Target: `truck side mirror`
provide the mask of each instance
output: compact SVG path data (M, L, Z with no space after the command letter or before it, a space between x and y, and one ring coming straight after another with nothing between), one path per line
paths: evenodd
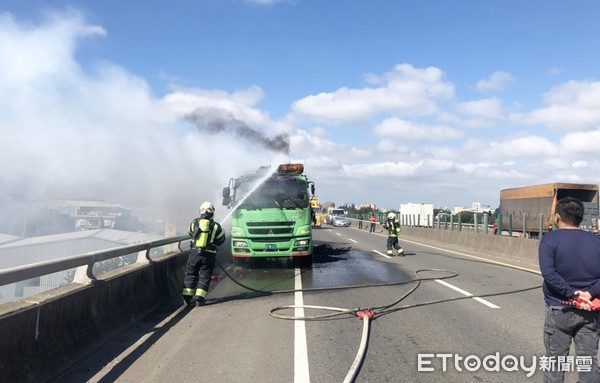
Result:
M230 188L228 187L224 187L222 191L223 203L224 206L230 206L231 202Z

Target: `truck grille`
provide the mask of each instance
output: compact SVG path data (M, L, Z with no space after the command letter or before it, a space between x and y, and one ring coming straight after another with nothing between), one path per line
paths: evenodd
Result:
M293 232L293 228L278 228L274 227L276 228L262 228L248 229L249 234L256 235L273 235L290 234Z
M269 222L247 222L248 230L249 235L261 235L265 236L276 235L288 235L293 233L294 221L273 221Z
M252 238L252 242L257 243L286 243L288 242L293 238L289 237L264 237L260 237L258 238Z
M293 226L295 222L293 221L274 221L272 222L248 222L247 225L249 227L263 227L284 226Z

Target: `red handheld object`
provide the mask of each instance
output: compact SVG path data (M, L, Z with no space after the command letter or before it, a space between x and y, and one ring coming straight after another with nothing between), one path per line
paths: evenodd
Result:
M592 307L592 311L600 311L600 299L596 298L595 298L591 300ZM587 304L587 301L579 297L573 301L576 303L575 307L579 309L580 309L582 308L582 304Z
M366 317L370 318L369 319L369 320L373 320L374 316L374 314L372 310L366 310L358 312L358 317L362 320Z

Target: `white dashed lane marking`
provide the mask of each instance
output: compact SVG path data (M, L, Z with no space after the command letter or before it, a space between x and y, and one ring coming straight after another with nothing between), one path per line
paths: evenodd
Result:
M436 279L435 280L435 281L462 294L466 296L472 296L474 295L470 293L457 287L442 280ZM491 308L500 308L500 307L488 301L478 297L474 297L473 299Z

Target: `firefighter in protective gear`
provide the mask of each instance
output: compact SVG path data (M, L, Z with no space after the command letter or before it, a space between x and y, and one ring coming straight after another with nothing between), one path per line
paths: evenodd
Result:
M387 247L387 255L391 256L395 256L393 249L396 249L398 256L404 256L404 251L399 244L398 237L401 231L400 224L395 213L390 212L387 217L386 221L383 225L384 229L388 230Z
M188 232L191 237L191 247L186 267L184 279L184 286L182 294L185 303L200 306L204 304L209 287L216 260L217 247L225 242L225 235L220 224L214 221L213 217L215 209L212 203L205 201L200 208L200 216L191 222Z

